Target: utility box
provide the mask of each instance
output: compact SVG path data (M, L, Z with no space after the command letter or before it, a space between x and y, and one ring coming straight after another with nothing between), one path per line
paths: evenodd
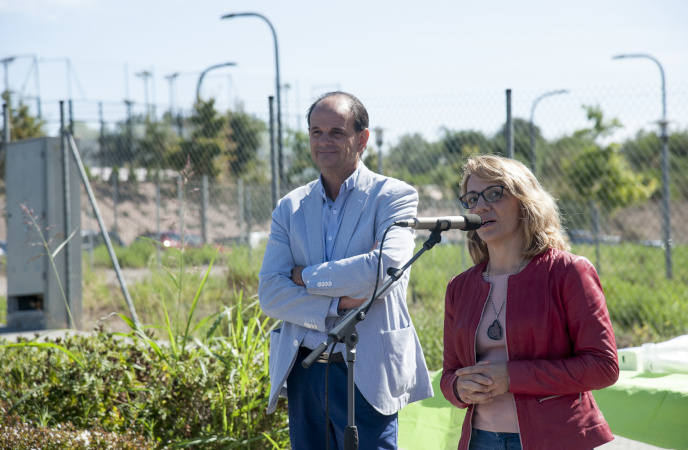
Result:
M77 165L66 142L67 159L63 153L61 138L34 138L11 143L7 147L6 157L7 241L7 331L20 331L69 328L73 322L77 329L81 327L82 307L82 270L80 210L81 206L80 176ZM53 253L76 230L74 235L51 260L48 253ZM65 172L65 158L68 168Z

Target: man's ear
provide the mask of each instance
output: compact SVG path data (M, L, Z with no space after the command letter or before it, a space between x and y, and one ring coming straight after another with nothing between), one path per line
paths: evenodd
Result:
M366 128L359 133L357 147L357 153L361 154L365 149L367 145L367 144L370 134L369 130Z

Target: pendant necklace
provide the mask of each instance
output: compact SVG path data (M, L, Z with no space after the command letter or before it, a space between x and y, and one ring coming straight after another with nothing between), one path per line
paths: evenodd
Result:
M494 303L492 299L492 291L490 290L489 300L492 306L492 308L495 314L495 319L491 326L488 328L487 333L488 337L492 340L501 340L503 336L503 330L498 318L505 304L507 298L505 293L505 297L498 311L496 309ZM488 262L486 273L487 282L489 283L489 278L490 262ZM523 258L516 272L515 271L512 275L519 272L526 258Z

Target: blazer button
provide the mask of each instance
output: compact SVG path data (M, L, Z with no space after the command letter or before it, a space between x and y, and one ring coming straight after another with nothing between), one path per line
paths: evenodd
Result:
M294 340L293 343L294 346L297 347L299 346L299 344L298 340Z

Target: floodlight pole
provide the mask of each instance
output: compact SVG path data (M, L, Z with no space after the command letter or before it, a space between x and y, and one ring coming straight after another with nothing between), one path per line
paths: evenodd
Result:
M662 204L663 232L665 252L665 263L666 279L673 279L672 256L672 249L670 215L669 156L668 151L668 138L667 127L668 123L666 115L666 99L665 76L663 68L660 62L652 56L647 54L623 54L614 56L613 59L639 58L644 58L652 60L658 67L660 71L661 79L662 116L658 123L660 127L661 152L662 162Z

